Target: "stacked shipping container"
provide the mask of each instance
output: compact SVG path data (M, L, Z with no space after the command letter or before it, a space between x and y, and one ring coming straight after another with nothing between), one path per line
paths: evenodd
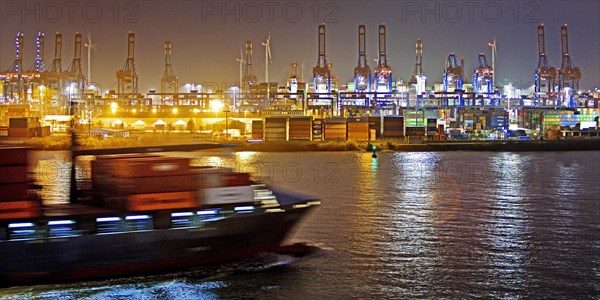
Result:
M325 119L324 134L324 140L338 140L340 139L345 140L347 135L346 120L345 118L329 118Z
M95 196L100 199L105 207L125 211L146 211L168 209L190 208L198 206L196 191L196 183L189 166L190 159L184 158L173 158L154 156L135 155L125 156L113 155L115 156L99 156L92 163L92 185L94 189Z
M264 125L264 141L288 141L288 117L276 116L271 117L266 117Z
M369 121L367 117L361 118L351 118L347 119L347 139L361 141L365 141L369 140Z
M404 121L404 117L400 116L385 116L383 119L383 138L404 138L404 128L405 126Z
M18 147L8 147L0 149L0 220L13 219L21 219L34 218L38 216L40 211L40 202L32 199L28 192L28 165L29 149Z
M311 137L312 117L308 116L302 116L300 117L290 117L289 122L289 140L297 140L310 141Z

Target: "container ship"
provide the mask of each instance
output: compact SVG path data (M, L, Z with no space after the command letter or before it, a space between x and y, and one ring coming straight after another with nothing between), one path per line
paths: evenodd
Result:
M274 188L251 181L249 174L223 168L190 166L190 158L169 157L146 153L97 155L91 162L91 192L87 201L72 200L67 204L43 205L41 200L29 189L31 182L28 171L29 148L6 147L0 149L0 284L4 286L86 280L155 274L190 269L201 265L245 258L264 252L277 252L282 249L281 244L295 224L312 208L320 204L319 200L313 197Z

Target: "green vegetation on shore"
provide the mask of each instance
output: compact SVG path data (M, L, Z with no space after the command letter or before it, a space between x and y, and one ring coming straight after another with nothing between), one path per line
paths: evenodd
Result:
M575 140L552 141L500 141L430 142L423 144L408 144L403 141L395 140L386 140L373 142L378 151L383 150L405 152L467 151L558 151L581 150L600 150L600 139L573 139ZM294 141L286 142L282 141L260 142L251 143L240 141L233 141L239 145L233 149L237 151L280 152L325 151L366 151L369 143L365 141L350 141ZM125 138L117 137L105 139L84 136L77 138L81 149L91 149L135 147L191 144L207 142L212 143L227 141L221 140L199 140L189 135L173 135L154 134ZM33 138L22 142L19 144L42 150L70 150L71 142L69 136L63 136L53 136L42 138Z

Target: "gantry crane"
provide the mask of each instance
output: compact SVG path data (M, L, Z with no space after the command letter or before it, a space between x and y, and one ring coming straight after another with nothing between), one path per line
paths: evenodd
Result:
M553 92L556 81L557 76L557 72L556 68L550 66L547 59L545 49L545 36L544 25L540 24L537 29L538 62L537 68L534 73L534 80L535 84L534 89L536 99L538 93L542 92L544 85L546 88L546 92Z
M415 65L413 69L413 73L411 78L409 82L411 84L416 84L417 82L417 76L419 76L423 75L422 62L422 48L423 48L421 39L417 39L416 44L416 58Z
M572 95L578 91L579 87L579 81L581 77L581 73L580 68L574 65L571 59L568 48L568 37L567 24L561 26L561 44L562 60L561 67L559 71L559 89L570 95L569 107L573 107L575 104L572 100Z
M168 88L170 88L176 99L177 97L179 84L178 86L178 78L176 77L172 68L171 57L172 46L170 41L165 41L165 65L164 72L163 76L161 80L161 96L163 99L163 101Z
M73 90L76 86L81 95L84 93L85 85L85 77L82 71L81 59L82 49L82 34L78 32L75 34L74 49L74 56L68 71L63 73L63 79L65 82L69 82L69 93L74 93Z
M326 44L325 25L321 24L318 28L318 56L317 65L313 69L313 92L318 93L331 93L332 83L333 76L332 76L330 68L331 65L327 63L326 54Z
M464 80L464 56L461 56L461 62L458 66L455 53L450 53L447 57L446 63L443 76L444 80L444 84L443 89L445 93L460 91L462 91ZM462 95L460 92L458 96L459 102L458 106L463 106L463 100Z
M135 33L129 31L128 38L128 53L126 61L122 69L116 72L117 82L117 92L119 96L126 94L138 94L138 77L136 72L134 51L135 49Z
M354 83L355 91L360 92L372 92L372 79L371 70L367 63L366 52L366 32L365 25L359 25L358 32L358 63L354 70Z
M297 93L299 89L300 90L304 90L305 88L305 83L299 72L299 68L298 64L294 62L291 65L288 79L287 80L287 89L289 93Z
M409 82L410 85L415 85L416 95L421 97L426 90L426 78L423 72L422 63L423 44L421 39L417 39L416 44L416 58L415 65L413 70L413 74Z
M387 61L386 44L386 28L384 24L379 26L379 34L378 49L379 53L378 60L378 64L374 71L375 83L375 92L391 92L393 84L392 73L392 68L388 65Z
M43 32L39 32L36 38L35 58L34 62L27 72L23 73L23 77L25 81L25 86L27 90L35 91L41 84L41 72L43 72L45 67L43 62L44 52L45 36ZM31 95L32 98L40 95L35 92L35 95Z
M16 54L14 62L6 72L0 74L0 78L3 82L3 94L4 98L13 103L23 102L25 99L26 92L24 87L25 83L23 71L23 59L24 37L22 32L17 33L15 41L16 45Z
M43 32L39 32L37 37L36 38L36 51L34 64L32 66L30 70L30 72L40 73L45 71L45 66L43 61L44 57L45 49L45 35Z
M252 56L253 58L252 50L253 46L251 40L247 40L245 44L245 53L243 73L242 82L242 92L249 93L252 87L256 86L257 82L256 76L254 73L252 63Z
M480 53L478 56L475 69L474 68L473 83L474 94L485 95L489 95L493 93L493 86L492 81L494 71L492 67L488 63L485 53Z
M59 90L62 85L62 56L62 34L57 32L55 36L54 51L54 58L48 70L41 73L42 82L45 86Z

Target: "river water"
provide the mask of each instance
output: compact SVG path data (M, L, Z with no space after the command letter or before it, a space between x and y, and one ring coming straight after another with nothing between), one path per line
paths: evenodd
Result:
M285 256L267 255L248 261L231 263L187 273L83 283L10 288L0 291L0 298L123 299L220 299L243 298L280 299L368 299L459 298L600 298L600 152L552 152L538 153L476 152L458 151L438 153L379 153L376 160L368 153L317 153L187 153L195 164L233 167L254 173L254 177L277 186L319 196L323 203L302 221L290 237L288 242L308 242L317 245L315 251L307 257L297 259ZM44 152L37 155L36 169L44 198L48 203L64 201L68 188L69 165L64 152ZM78 172L86 176L88 159L82 159Z

